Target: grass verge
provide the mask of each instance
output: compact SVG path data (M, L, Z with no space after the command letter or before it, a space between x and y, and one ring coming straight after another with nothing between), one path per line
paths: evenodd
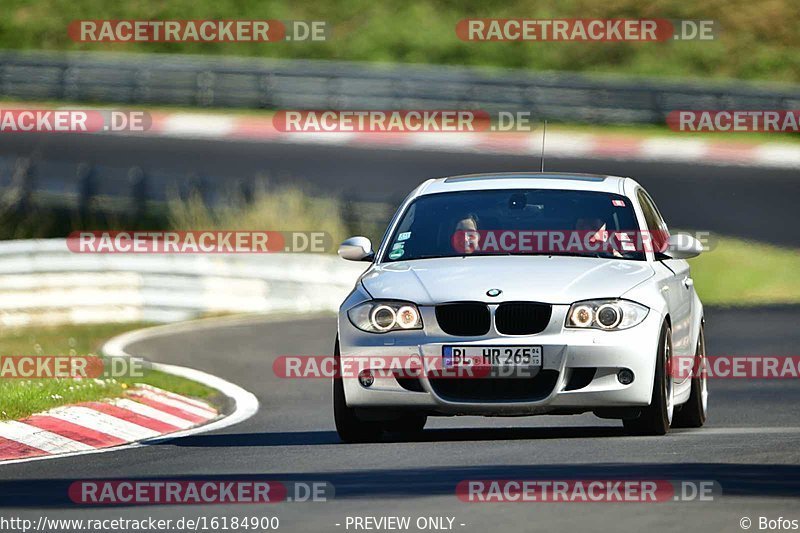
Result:
M122 396L129 387L136 383L143 383L188 396L199 398L215 403L221 400L218 391L196 382L180 377L153 370L146 369L142 377L97 379L32 379L0 378L0 420L23 418L32 414L62 405ZM0 355L69 355L97 354L104 341L118 334L143 327L148 324L128 324L72 325L49 327L23 328L8 330L0 334Z
M800 250L727 237L723 237L718 240L715 248L690 261L696 289L704 304L726 306L750 306L772 304L800 304L800 284L798 284L798 272L800 272Z

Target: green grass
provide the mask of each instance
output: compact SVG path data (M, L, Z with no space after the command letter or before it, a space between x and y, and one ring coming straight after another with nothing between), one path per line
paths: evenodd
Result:
M145 370L142 377L98 379L35 379L29 380L12 378L0 379L0 419L19 419L61 405L123 396L126 389L137 383L143 383L188 396L204 399L213 403L220 400L218 391L193 381L154 370ZM145 324L107 324L103 325L70 325L54 327L21 328L6 331L0 334L0 355L88 355L97 354L104 341L118 334L145 326Z
M616 0L610 3L593 0L474 0L414 0L379 2L368 0L267 0L249 3L238 0L142 0L131 2L37 0L5 0L0 26L0 48L208 54L267 57L492 66L544 70L582 71L587 73L709 78L735 78L785 82L800 82L800 31L800 11L793 0L695 2L691 0L666 0L657 3L638 0ZM494 18L650 18L718 20L721 30L717 41L645 43L524 42L463 42L455 35L456 22L467 17ZM208 19L274 19L325 20L331 25L332 37L326 42L230 43L75 43L68 38L66 27L74 19Z
M800 250L781 247L726 237L719 239L715 247L696 258L690 260L695 287L704 304L727 306L748 306L770 304L800 303Z

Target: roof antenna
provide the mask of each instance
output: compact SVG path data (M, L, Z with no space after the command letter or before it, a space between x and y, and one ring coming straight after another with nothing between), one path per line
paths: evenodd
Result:
M545 144L546 130L547 124L547 120L544 120L543 131L542 139L541 160L541 164L540 171L544 173L544 164Z

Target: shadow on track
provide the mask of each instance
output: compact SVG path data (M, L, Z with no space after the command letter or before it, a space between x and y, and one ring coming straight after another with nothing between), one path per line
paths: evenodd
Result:
M150 477L127 478L123 481L220 481L269 480L285 482L302 482L323 481L333 484L335 491L335 499L363 499L398 498L428 496L456 496L455 491L458 483L465 480L492 479L565 480L571 479L640 480L714 480L721 486L723 496L747 496L793 498L800 496L800 466L785 464L672 463L667 464L649 463L636 464L624 463L604 463L600 464L568 464L534 465L529 464L501 465L489 464L468 466L383 469L363 469L352 471L324 471L303 473L273 472L239 474ZM71 508L80 507L68 498L68 489L73 480L67 479L0 480L0 507L55 508ZM108 477L104 480L123 480L120 478Z
M479 428L429 429L410 439L391 434L385 435L382 442L457 442L480 441L566 439L587 438L620 437L626 436L622 427L583 427L570 427L504 428ZM167 441L163 445L186 447L225 447L331 445L342 444L335 431L299 431L297 432L241 433L225 434L203 434Z

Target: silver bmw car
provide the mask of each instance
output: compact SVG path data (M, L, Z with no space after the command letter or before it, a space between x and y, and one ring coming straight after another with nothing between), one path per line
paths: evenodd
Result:
M686 259L700 254L703 244L688 234L671 234L650 195L632 178L566 173L506 173L449 177L429 180L417 187L398 208L377 251L364 236L343 241L338 254L345 259L371 262L340 308L334 353L339 370L333 380L333 407L337 432L344 442L376 441L385 432L409 435L422 431L428 416L480 415L491 416L565 415L591 412L600 417L622 420L624 427L633 434L664 435L672 427L701 427L706 420L708 389L703 369L705 356L703 307L696 293Z

